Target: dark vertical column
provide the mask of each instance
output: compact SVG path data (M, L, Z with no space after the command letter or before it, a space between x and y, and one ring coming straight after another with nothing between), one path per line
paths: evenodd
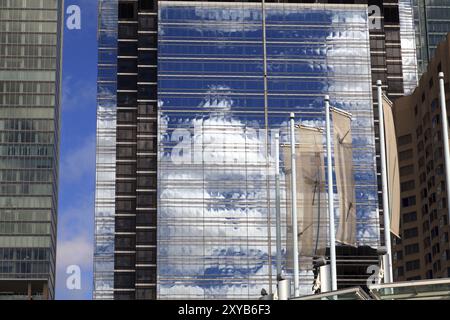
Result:
M117 145L116 152L116 193L115 234L114 279L114 299L135 299L135 250L136 236L135 232L136 208L136 127L137 93L137 32L138 28L137 17L137 1L125 1L119 1L118 16L118 36L117 83L117 114L116 141Z
M138 32L137 39L138 43L137 58L137 106L136 137L137 146L136 153L137 166L136 171L136 293L136 299L156 299L156 250L157 234L156 230L157 178L157 58L157 1L149 0L140 0L138 8Z

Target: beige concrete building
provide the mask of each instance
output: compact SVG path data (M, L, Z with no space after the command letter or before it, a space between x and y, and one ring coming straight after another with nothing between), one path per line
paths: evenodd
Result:
M445 169L443 149L442 126L439 98L439 85L438 72L444 72L447 104L449 107L450 93L450 33L444 42L440 44L413 94L397 99L394 103L394 115L398 145L399 165L401 188L401 223L400 227L401 239L393 239L393 249L394 281L450 277L450 256L448 212L445 185Z

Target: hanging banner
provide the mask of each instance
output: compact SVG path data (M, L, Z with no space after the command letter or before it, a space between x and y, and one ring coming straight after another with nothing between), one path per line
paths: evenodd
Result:
M325 175L324 170L324 160L323 133L321 129L312 127L301 126L296 129L296 141L298 141L296 152L297 194L297 215L299 251L299 255L312 257L324 255L327 243L327 235L328 221L324 179ZM283 148L285 163L287 200L288 230L287 245L288 251L292 252L292 241L291 190L291 173L290 146Z
M388 196L391 232L396 236L399 237L400 231L400 182L399 172L398 153L394 121L391 102L383 95L383 108L385 132L385 136L387 172Z
M351 116L333 108L332 110L333 128L334 157L335 167L336 183L339 201L339 223L336 237L336 241L349 245L356 246L356 210L355 187L353 167L352 139L351 128Z

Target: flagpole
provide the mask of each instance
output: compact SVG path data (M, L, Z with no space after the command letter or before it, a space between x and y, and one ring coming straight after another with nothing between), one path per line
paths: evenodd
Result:
M295 150L296 146L295 135L295 114L290 112L290 125L291 147L291 200L292 220L293 252L294 278L294 297L299 297L299 277L298 238L298 231L297 208L296 171L296 154Z
M390 214L388 196L386 154L386 145L385 138L384 117L383 111L382 90L382 84L381 80L377 80L377 94L379 122L380 146L381 167L382 189L383 212L384 222L384 235L386 250L387 259L385 259L387 265L384 266L385 272L384 282L389 283L393 282L392 260L391 233L390 220Z
M449 145L448 124L448 120L447 116L445 91L444 78L444 73L440 71L439 76L440 95L441 113L442 131L443 137L444 151L446 174L446 182L447 204L447 209L449 217L450 222L450 156Z
M276 220L276 257L277 279L278 281L282 280L281 259L281 225L280 202L280 186L279 163L279 134L277 131L275 134L275 198Z
M329 223L330 251L331 277L331 287L332 291L337 290L337 281L336 258L336 251L335 232L334 209L333 185L332 166L331 143L330 116L330 112L329 97L327 94L325 97L326 125L326 136L327 158L327 164L328 186L328 205Z

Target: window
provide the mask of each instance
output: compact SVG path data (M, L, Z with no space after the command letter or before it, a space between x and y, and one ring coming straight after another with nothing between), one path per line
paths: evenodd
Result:
M431 229L431 239L435 239L434 238L439 236L439 233L438 228L436 225L435 227Z
M133 24L119 24L118 31L118 35L119 39L135 39L137 36L137 25Z
M154 248L138 248L136 252L136 263L139 264L155 264L156 262L156 249Z
M393 24L391 23L398 24L400 21L399 14L399 10L395 7L384 6L384 21L389 24Z
M156 213L157 212L148 210L148 211L139 210L136 215L136 222L137 226L156 226L157 221L156 217Z
M117 175L132 175L136 172L136 168L134 164L125 164L119 163L117 164L116 165L116 171Z
M157 0L147 0L145 1L139 1L139 9L142 10L148 11L152 10L156 10L156 6Z
M117 95L117 99L118 107L127 107L132 106L134 107L136 105L137 101L136 93L128 92L118 92Z
M118 145L117 148L117 154L119 158L125 158L134 157L134 156L136 152L135 147L131 146Z
M137 76L133 75L118 75L117 80L117 85L119 90L136 90L137 80Z
M140 51L139 53L138 60L138 64L141 65L156 65L157 63L157 53L154 49L150 51ZM151 35L147 35L145 36L149 38L146 40L145 47L150 47L153 45L157 46L156 45L156 37L155 37ZM140 42L138 47L142 47Z
M404 268L402 267L398 267L397 270L397 276L399 277L404 276Z
M436 272L440 271L441 269L441 264L439 259L438 261L436 261L433 265L433 271Z
M135 59L129 59L121 58L118 63L118 73L137 73L137 63Z
M127 2L125 3L119 3L119 11L118 9L119 20L134 20L136 15L136 3L131 2Z
M140 15L138 21L140 30L146 30L146 31L150 30L154 30L158 29L156 27L157 21L156 16L146 15Z
M406 150L401 152L399 152L399 160L401 161L411 159L413 156L413 150L411 149Z
M413 180L408 180L410 181L402 182L401 185L401 192L409 191L414 189L415 187L415 181Z
M432 246L432 253L434 257L435 255L440 253L440 247L439 243L436 243L436 244Z
M135 276L134 272L116 272L114 275L114 284L116 288L130 288L134 287L134 284Z
M156 206L156 194L154 193L147 193L143 194L138 194L137 197L137 206L141 208L145 208L154 207Z
M117 121L122 124L124 123L127 124L133 124L136 118L136 114L135 110L119 110L121 109L117 110Z
M412 138L411 134L407 134L407 135L400 136L398 139L398 145L401 146L408 144L412 142Z
M419 269L420 267L420 260L416 259L418 260L415 260L406 262L406 271L410 271Z
M412 222L417 220L417 214L414 210L414 212L404 213L403 216L403 222L405 223Z
M405 245L405 255L408 255L413 254L419 252L419 244L417 243L409 245Z
M135 200L133 199L116 199L116 210L119 211L125 212L126 211L133 211L135 208Z
M424 248L426 248L430 247L431 243L431 241L430 237L426 237L423 241L424 245Z
M137 45L135 42L123 41L119 41L118 44L118 55L122 57L125 56L136 56L137 54ZM136 59L130 58L126 58L128 59L121 58L118 64L119 72L136 72L137 68ZM125 65L129 66L129 71L125 71L123 70L124 66Z
M117 300L134 300L135 298L134 292L127 292L118 291L114 292L114 299Z
M413 174L414 170L414 166L412 165L408 165L406 166L400 167L400 176L405 176L411 174Z
M139 300L152 300L156 299L156 290L153 288L137 288L136 291L136 299ZM142 3L147 3L145 2L139 2Z
M402 207L407 207L412 206L416 204L416 198L415 196L412 196L408 197L402 198Z
M134 231L135 227L135 219L136 218L132 217L117 216L115 219L115 231L118 232L130 232Z
M137 177L137 181L138 189L145 188L156 189L156 176L154 175L140 175Z
M405 239L411 238L413 237L417 237L418 233L418 229L417 227L413 227L415 228L405 229L403 233Z
M149 267L145 268L137 268L136 271L136 279L138 282L145 283L155 283L156 281L156 271L154 267L148 268Z
M156 116L156 106L153 104L139 104L138 107L138 112L139 116Z
M137 169L140 170L144 170L151 171L156 170L157 165L157 161L156 157L149 156L147 157L139 157L137 161Z
M149 244L147 245L156 244L156 230L154 229L150 229L152 230L137 230L136 235L137 243L138 245L142 245Z
M135 243L135 236L133 235L116 235L115 240L115 248L118 250L130 250L134 249Z
M135 263L134 255L130 254L125 254L121 253L123 254L115 254L115 259L114 257L115 264L115 268L119 269L134 269Z

